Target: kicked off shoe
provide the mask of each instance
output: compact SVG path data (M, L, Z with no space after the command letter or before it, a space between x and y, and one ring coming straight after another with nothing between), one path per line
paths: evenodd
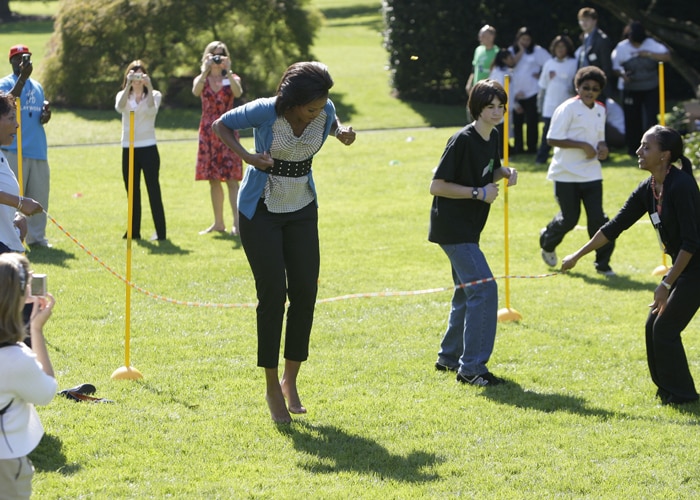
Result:
M549 252L545 251L547 250L542 249L541 251L541 255L543 260L547 265L551 267L555 267L556 266L558 261L557 256L555 251Z
M507 382L503 379L498 377L489 372L487 372L482 374L473 376L465 376L457 372L456 380L461 383L478 386L493 386L503 384Z

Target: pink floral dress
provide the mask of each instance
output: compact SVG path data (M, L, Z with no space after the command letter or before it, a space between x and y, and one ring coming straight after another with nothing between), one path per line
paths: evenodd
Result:
M234 96L230 85L224 85L218 92L214 92L207 79L201 94L202 110L202 115L199 128L199 142L196 166L195 180L213 180L226 181L232 179L240 181L242 177L242 160L218 138L212 129L213 122L233 107ZM235 135L238 139L238 131Z

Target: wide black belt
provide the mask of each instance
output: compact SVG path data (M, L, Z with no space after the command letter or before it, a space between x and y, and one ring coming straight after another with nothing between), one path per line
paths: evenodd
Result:
M308 175L311 170L313 157L306 160L297 162L293 161L288 161L273 159L274 165L266 170L268 174L289 177L300 177Z

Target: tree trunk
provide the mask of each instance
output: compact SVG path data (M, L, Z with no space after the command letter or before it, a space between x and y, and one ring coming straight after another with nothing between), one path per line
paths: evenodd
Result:
M10 21L12 18L12 13L9 6L9 0L0 0L0 20L5 21Z

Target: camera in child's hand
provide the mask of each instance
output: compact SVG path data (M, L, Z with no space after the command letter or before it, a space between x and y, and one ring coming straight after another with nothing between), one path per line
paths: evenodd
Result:
M35 297L42 297L46 296L47 292L47 274L38 274L36 273L32 275L31 286L31 295Z

